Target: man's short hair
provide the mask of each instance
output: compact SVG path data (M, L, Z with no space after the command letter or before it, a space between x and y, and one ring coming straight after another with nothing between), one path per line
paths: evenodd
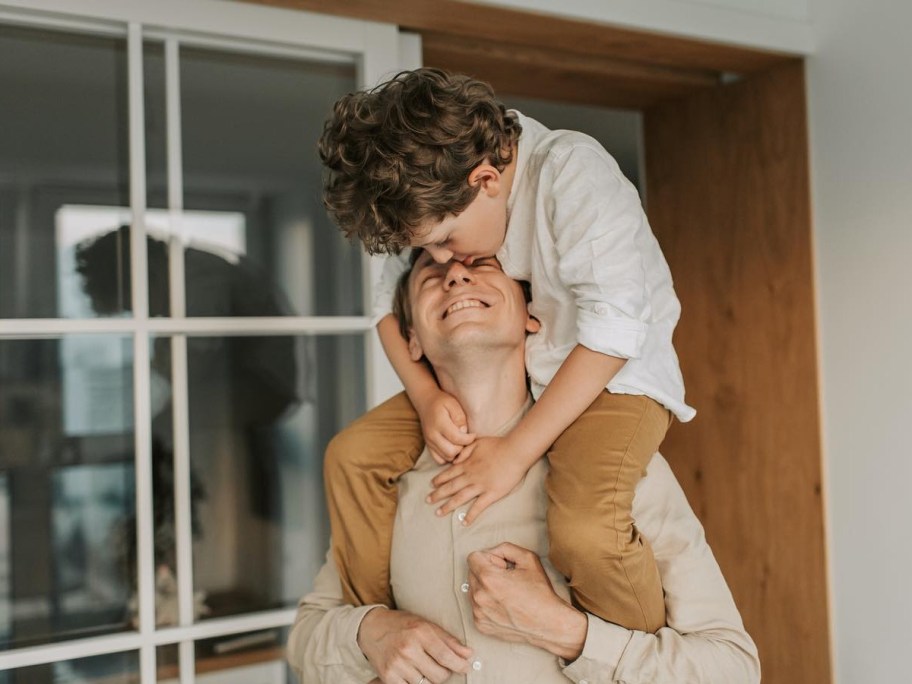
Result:
M461 213L475 198L479 189L466 181L475 167L486 162L501 170L512 161L512 148L522 132L518 118L496 99L490 85L477 79L430 68L402 72L370 91L348 94L336 102L319 141L319 154L325 168L323 202L330 215L349 239L358 236L369 253L396 252L409 245L415 230L428 221L440 222L447 216Z

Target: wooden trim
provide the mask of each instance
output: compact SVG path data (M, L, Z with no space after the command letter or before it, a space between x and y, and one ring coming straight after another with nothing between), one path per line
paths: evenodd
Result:
M596 58L600 57L688 70L743 73L763 71L794 55L732 46L529 12L453 0L243 0L252 3L397 24L404 29L488 42L492 45L523 45Z
M610 107L643 109L665 99L681 96L695 90L714 87L719 84L719 75L713 71L676 69L659 65L645 64L601 56L587 56L537 47L502 44L430 32L422 35L424 64L475 76L491 83L498 94L536 97Z
M669 262L683 310L675 338L690 402L699 411L694 423L673 427L662 448L699 516L750 632L759 646L765 681L781 684L823 684L831 681L821 476L821 454L812 263L808 141L803 63L784 66L729 86L653 108L644 114L649 219Z

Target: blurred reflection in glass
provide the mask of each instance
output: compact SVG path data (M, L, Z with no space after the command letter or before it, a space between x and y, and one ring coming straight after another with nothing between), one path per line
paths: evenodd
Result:
M0 673L0 684L138 684L138 655L135 651L83 658L37 666L27 667Z
M235 336L214 338L193 337L188 340L189 419L193 470L191 474L194 534L224 541L224 545L209 547L217 557L233 556L222 568L235 568L237 558L249 556L249 545L276 538L270 529L278 529L282 506L280 451L283 435L303 431L312 435L316 430L312 422L289 428L302 402L312 403L315 390L308 382L314 352L294 338L283 336ZM157 623L174 624L177 614L173 489L173 443L170 338L156 338L152 345L152 419L156 538ZM188 316L212 316L285 315L289 310L281 295L242 256L232 259L191 247L185 250L185 276L188 293ZM96 313L116 316L130 310L130 291L118 283L130 283L130 230L125 226L77 246L76 267ZM214 589L222 593L228 588L201 583L196 615L232 613L282 604L282 582L269 589L246 592L233 591L226 605L205 595ZM166 242L147 236L150 315L168 316L169 257ZM265 574L256 581L268 584L268 572L281 573L269 555L246 561ZM205 525L197 508L202 501L214 518ZM245 528L249 533L240 538L225 532ZM226 582L233 586L239 581L236 574ZM250 520L266 521L266 530Z
M296 684L297 680L289 672L284 659L284 645L287 638L287 628L275 628L203 640L196 643L196 681L201 684Z
M34 318L71 317L61 300L60 270L55 269L68 245L69 234L62 233L56 215L62 205L73 204L125 207L129 205L127 78L126 40L121 37L94 36L0 25L0 318ZM95 231L114 228L118 223L94 225Z
M132 583L128 536L134 513L134 474L132 392L132 346L129 338L110 335L76 335L57 340L0 340L0 586L0 648L10 648L127 630L129 626L127 605Z
M290 303L295 315L363 315L361 250L345 239L328 218L320 200L322 170L316 151L316 141L336 99L358 88L354 63L322 63L318 61L253 54L242 54L184 46L180 50L181 113L184 209L214 212L238 212L244 216L246 229L242 254L251 259ZM262 310L249 315L271 315Z

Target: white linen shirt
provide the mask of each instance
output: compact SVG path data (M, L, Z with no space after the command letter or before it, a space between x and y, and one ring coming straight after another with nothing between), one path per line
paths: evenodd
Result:
M632 511L643 536L650 540L665 593L668 626L653 634L628 630L590 615L582 655L570 664L545 651L523 644L508 643L480 634L473 624L467 577L468 553L508 540L538 553L556 591L565 598L569 595L566 582L547 561L546 498L544 483L548 468L546 459L539 460L509 495L493 505L468 528L459 523L468 505L441 519L424 499L430 489L430 481L441 469L425 450L413 470L401 477L390 568L392 589L398 606L436 623L474 650L469 675L452 675L446 684L557 684L572 681L581 684L755 684L761 680L756 647L745 630L728 588L696 518L666 461L655 454L636 490ZM316 579L313 591L302 599L288 642L288 661L305 684L364 684L377 676L356 642L360 620L373 606L355 607L343 604L340 579L330 553ZM521 412L505 428L519 421Z
M523 129L518 143L516 170L508 202L508 221L505 241L496 254L507 276L531 283L532 301L528 310L542 323L542 329L527 340L526 365L534 398L538 398L576 344L628 361L606 387L612 393L650 396L667 408L683 423L692 419L696 411L685 403L683 380L671 338L680 314L680 305L673 288L670 271L644 213L636 189L622 174L615 160L596 140L579 132L550 129L516 111ZM374 304L375 321L389 313L397 279L407 266L407 252L386 259Z

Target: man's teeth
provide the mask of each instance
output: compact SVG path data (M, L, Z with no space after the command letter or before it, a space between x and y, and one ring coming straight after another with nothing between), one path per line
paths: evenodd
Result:
M465 300L459 301L451 305L446 311L446 317L457 311L468 308L483 308L484 304L478 300L469 299Z

